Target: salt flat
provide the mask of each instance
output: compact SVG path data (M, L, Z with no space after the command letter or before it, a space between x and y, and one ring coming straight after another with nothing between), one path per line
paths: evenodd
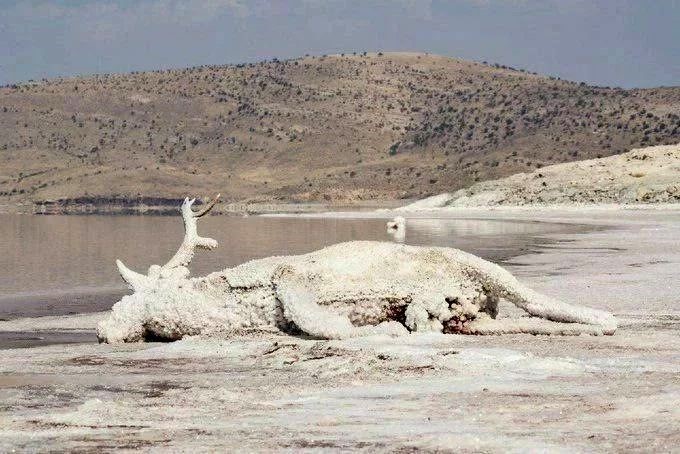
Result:
M670 451L680 444L680 283L680 208L650 210L590 209L462 209L444 213L420 213L416 216L449 216L491 219L522 219L587 224L597 227L585 233L555 233L549 242L529 254L511 259L508 268L519 278L537 290L566 301L614 311L621 325L614 337L592 337L413 335L403 338L374 337L340 341L322 341L262 332L231 339L188 339L171 344L63 345L0 351L0 450L105 450L119 448L159 451L236 449L266 451L333 450L391 451L395 450L510 451ZM0 331L91 330L99 316L95 315L0 322Z

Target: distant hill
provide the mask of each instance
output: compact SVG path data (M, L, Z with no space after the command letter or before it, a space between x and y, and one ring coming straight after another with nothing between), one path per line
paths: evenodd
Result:
M515 69L424 54L381 53L337 55L243 65L207 66L185 69L47 80L0 88L0 204L31 203L37 201L81 198L99 203L115 200L133 203L141 198L170 200L185 194L208 194L219 190L227 201L320 201L341 202L371 199L419 198L546 165L622 153L636 147L680 142L680 87L629 90L596 87L540 76Z
M680 144L640 148L618 155L595 159L551 165L531 172L519 173L502 179L480 182L452 193L444 193L418 201L397 210L412 211L452 207L544 205L636 204L671 204L680 203Z

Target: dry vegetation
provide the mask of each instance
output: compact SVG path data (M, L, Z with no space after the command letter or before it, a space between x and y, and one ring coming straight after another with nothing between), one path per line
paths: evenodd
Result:
M418 198L467 186L472 183L558 163L617 154L636 147L680 142L680 87L630 90L589 86L541 76L514 69L423 54L362 54L358 53L243 65L211 66L118 75L104 75L32 82L0 88L0 204L12 205L59 199L105 204L109 203L164 202L155 198L221 191L227 200L344 202L371 199Z

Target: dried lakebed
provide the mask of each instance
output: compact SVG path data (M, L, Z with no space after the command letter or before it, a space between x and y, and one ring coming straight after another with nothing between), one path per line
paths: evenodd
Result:
M550 242L540 247L540 252L509 259L509 270L538 291L580 304L615 312L621 328L611 337L587 337L419 335L396 339L377 337L340 341L322 341L263 333L232 339L191 339L169 344L95 345L59 345L0 351L0 450L103 450L121 448L157 451L238 449L247 450L352 450L379 451L406 449L473 451L579 450L583 451L670 450L680 443L680 344L679 267L680 210L624 211L531 210L459 211L458 217L545 220L607 227L583 232L548 234ZM95 324L97 313L64 318L28 319L0 322L0 329L11 331L46 329L88 330Z

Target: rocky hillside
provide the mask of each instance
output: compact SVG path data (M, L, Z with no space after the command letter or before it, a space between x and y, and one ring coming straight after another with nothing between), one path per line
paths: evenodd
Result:
M422 54L377 54L312 57L247 65L209 66L175 70L37 81L0 88L0 206L47 201L135 204L137 200L171 200L186 193L206 194L219 190L227 201L320 201L341 202L374 199L418 198L551 164L611 155L641 146L680 142L680 87L633 90L595 87L553 79L505 67Z
M552 165L527 173L519 173L503 179L481 182L451 194L445 193L416 202L400 209L405 211L452 207L591 204L621 204L680 203L680 144L641 148L619 155L604 158Z

